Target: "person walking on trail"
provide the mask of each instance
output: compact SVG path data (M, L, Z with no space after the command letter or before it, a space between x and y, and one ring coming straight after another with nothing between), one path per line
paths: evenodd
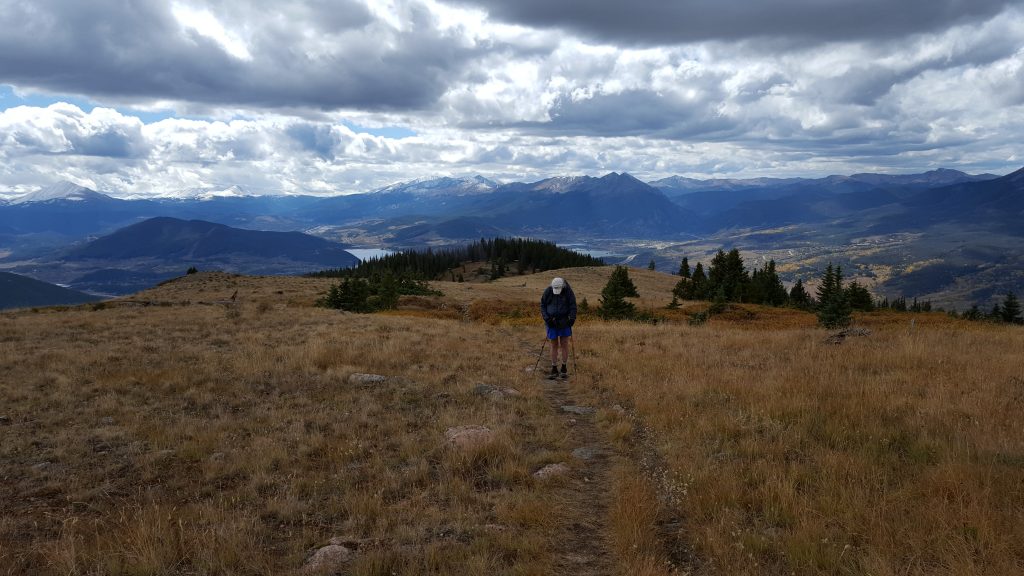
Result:
M551 341L551 370L547 379L554 379L560 377L564 379L568 378L568 373L566 365L569 353L569 339L572 334L572 327L575 322L577 314L577 305L575 295L570 285L561 277L556 277L545 290L541 298L540 306L541 314L547 329L547 339ZM559 352L561 356L561 364L560 371L558 366Z

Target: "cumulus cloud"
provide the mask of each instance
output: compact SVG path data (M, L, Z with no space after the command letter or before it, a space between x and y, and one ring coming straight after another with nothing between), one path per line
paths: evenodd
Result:
M142 122L136 118L126 117L111 109L97 108L88 114L71 104L56 104L44 109L22 106L0 112L0 149L5 156L13 154L78 155L119 158L127 158L145 153L147 147L142 136Z
M24 92L75 95L77 104L29 105L0 109L0 185L20 190L68 178L112 193L147 195L197 187L237 184L256 192L318 193L360 192L419 176L480 174L506 180L626 170L640 176L802 175L877 170L920 170L943 166L1007 173L1024 155L1018 135L1024 127L1024 14L1008 2L947 0L899 3L795 0L780 2L588 2L572 12L576 2L395 0L391 2L304 0L256 3L233 0L122 1L0 0L0 81ZM172 111L178 116L159 121L132 113L133 109Z

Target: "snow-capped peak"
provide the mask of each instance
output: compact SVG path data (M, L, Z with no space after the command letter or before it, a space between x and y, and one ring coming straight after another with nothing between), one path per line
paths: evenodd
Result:
M546 179L536 183L532 186L534 190L551 192L556 193L562 193L581 182L585 181L589 177L583 176L560 176Z
M81 201L110 199L110 197L74 183L64 181L42 188L37 191L20 196L11 200L10 204L19 204L56 201Z
M397 183L380 189L376 192L385 193L396 193L400 192L423 196L485 194L494 191L498 184L484 177L478 175L470 178L454 178L450 177L426 178Z
M214 187L197 188L188 191L185 195L188 198L199 200L211 200L219 198L238 198L254 196L238 185L232 185L226 188Z

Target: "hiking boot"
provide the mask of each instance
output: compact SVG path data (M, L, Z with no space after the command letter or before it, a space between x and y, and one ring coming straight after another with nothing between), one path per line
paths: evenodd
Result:
M557 378L558 378L559 374L558 368L554 365L552 365L551 370L548 376L546 377L550 380L553 380Z
M561 379L568 379L568 375L566 363L561 365L560 375Z

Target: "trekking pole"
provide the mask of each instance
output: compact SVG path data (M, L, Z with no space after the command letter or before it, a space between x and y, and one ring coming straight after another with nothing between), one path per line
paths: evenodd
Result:
M572 354L573 370L575 374L578 374L578 367L576 359L574 340L571 334L569 338L570 340L570 349Z
M543 354L545 347L546 347L547 339L542 340L542 346L538 354L533 371L535 373Z

